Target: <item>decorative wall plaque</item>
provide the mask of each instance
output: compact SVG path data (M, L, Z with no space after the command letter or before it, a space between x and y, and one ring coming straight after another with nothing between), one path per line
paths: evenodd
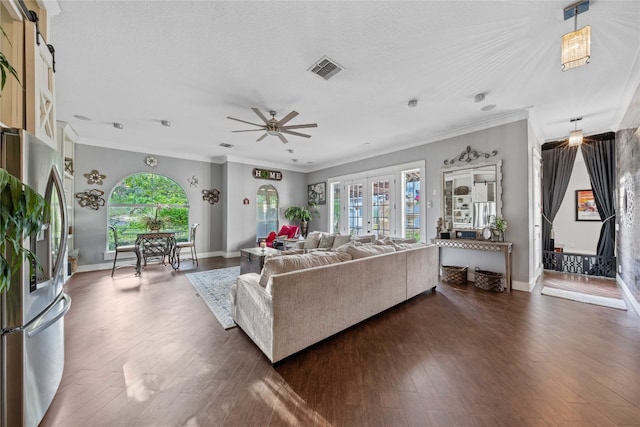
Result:
M151 156L149 156L145 158L145 164L150 167L153 168L154 168L158 165L158 161L155 157Z
M103 185L103 181L106 177L106 175L100 174L97 170L93 170L89 173L82 174L87 178L87 183L90 185L94 184L99 185Z
M187 178L187 180L189 183L191 187L193 187L197 188L199 179L194 175L193 177Z
M473 149L468 145L465 150L457 157L450 160L448 159L444 160L444 165L452 165L456 162L470 162L477 159L482 157L485 158L493 157L497 155L499 151L494 150L490 153L486 153Z
M105 199L103 198L104 192L100 190L96 189L92 189L87 192L80 192L75 194L75 196L78 200L79 205L82 207L86 207L91 209L96 210L105 205Z
M282 180L282 172L278 171L263 169L258 168L254 168L252 172L254 178L259 179L277 180L278 181Z
M219 201L219 199L220 191L216 189L211 189L213 190L202 190L203 197L202 195L203 200L209 202L210 204L214 204Z
M74 172L73 159L68 157L65 157L64 160L64 171L72 175L73 175Z

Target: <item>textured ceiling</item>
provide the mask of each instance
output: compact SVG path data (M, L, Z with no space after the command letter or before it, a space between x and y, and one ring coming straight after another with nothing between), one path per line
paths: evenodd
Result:
M424 143L529 116L541 140L565 138L572 126L568 120L581 115L585 135L624 128L624 116L640 83L640 1L591 0L590 10L578 16L578 26L592 25L592 59L589 65L562 73L560 65L560 36L573 30L573 20L563 21L563 10L570 2L544 1L283 2L143 1L60 1L61 13L53 18L51 40L56 50L57 119L70 122L85 143L161 155L216 161L227 158L308 171ZM308 139L290 136L286 146L275 135L256 142L262 132L230 132L254 127L226 119L227 115L258 123L250 107L277 111L279 118L296 109L300 114L288 124L318 123L318 128L302 130L313 136ZM325 54L345 68L328 82L308 71ZM487 93L484 102L474 102L475 94ZM416 109L406 105L411 98L419 99ZM170 120L172 127L162 127L160 120ZM112 122L123 123L123 130L114 129ZM232 144L233 148L221 148L220 143ZM87 116L90 120L79 120L76 115Z

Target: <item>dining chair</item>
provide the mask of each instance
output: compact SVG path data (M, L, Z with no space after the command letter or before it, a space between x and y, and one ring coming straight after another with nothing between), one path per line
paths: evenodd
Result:
M185 242L176 242L176 254L178 261L178 266L180 261L180 252L182 248L190 248L192 259L198 266L198 262L195 245L196 237L196 230L199 225L198 223L194 223L190 228L189 241Z
M135 253L136 247L135 245L119 245L118 240L117 231L115 227L110 225L109 228L112 231L114 240L115 247L114 260L112 268L111 277L113 277L114 272L116 265L117 258L119 253Z

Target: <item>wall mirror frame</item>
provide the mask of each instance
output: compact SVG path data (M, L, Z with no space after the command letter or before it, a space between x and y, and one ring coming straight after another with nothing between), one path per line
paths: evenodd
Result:
M479 230L489 225L495 217L501 216L502 206L502 159L494 162L483 162L472 165L468 164L441 169L440 180L440 188L442 197L440 214L443 220L442 228L449 231L460 230L468 230L472 231Z

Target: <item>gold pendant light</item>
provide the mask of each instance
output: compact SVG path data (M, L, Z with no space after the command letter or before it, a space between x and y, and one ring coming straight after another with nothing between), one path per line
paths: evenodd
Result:
M562 38L562 48L561 52L562 66L562 71L588 64L590 59L590 48L591 26L586 26L578 30L577 27L577 15L589 9L589 0L583 0L564 9L564 20L574 17L574 31L564 35Z

